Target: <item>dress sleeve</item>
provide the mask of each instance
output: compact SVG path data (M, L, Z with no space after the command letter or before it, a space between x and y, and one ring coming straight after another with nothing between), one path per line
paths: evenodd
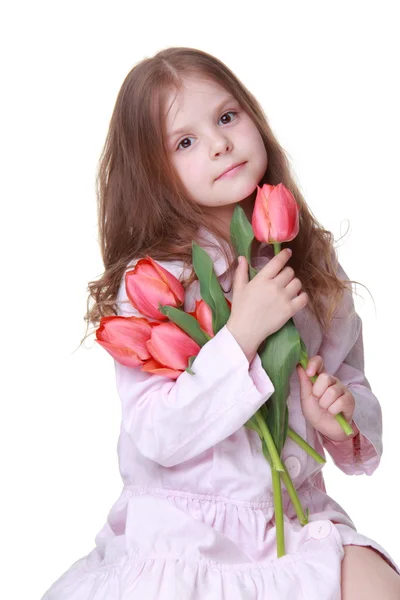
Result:
M143 372L140 367L126 367L115 360L116 383L122 406L122 424L135 445L144 456L166 467L174 466L200 454L237 431L260 407L274 392L273 384L263 368L258 353L250 363L226 325L201 348L191 367L195 375L183 371L175 381L165 376ZM128 301L123 277L116 300L119 315L144 317ZM157 261L178 278L181 267L171 261Z
M349 388L355 399L355 409L353 420L359 431L357 435L342 442L333 441L325 436L318 434L322 444L328 451L336 465L345 473L351 475L372 474L379 465L383 450L382 445L382 414L379 402L372 392L371 387L364 373L364 352L363 343L362 320L355 310L352 293L347 288L339 308L330 328L329 335L324 336L318 354L324 358L324 370L334 375L345 385ZM338 263L338 274L341 279L348 279L346 273Z

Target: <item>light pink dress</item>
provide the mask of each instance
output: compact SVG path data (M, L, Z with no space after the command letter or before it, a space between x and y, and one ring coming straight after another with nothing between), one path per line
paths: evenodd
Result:
M304 509L308 506L310 524L301 527L284 485L282 489L284 510L286 555L278 559L276 553L276 537L270 467L263 455L259 435L243 425L272 394L274 388L257 355L250 364L233 336L225 326L201 349L192 366L195 376L183 371L176 381L115 363L117 388L121 400L122 414L118 453L123 490L108 514L107 521L96 536L94 550L75 562L47 591L41 600L284 600L340 600L341 563L345 544L370 546L380 553L400 575L400 570L390 555L376 542L357 532L352 521L343 508L326 493L321 466L288 437L282 453ZM379 465L382 452L382 431L381 408L364 374L362 324L359 315L349 316L354 307L352 296L348 291L341 306L341 317L335 320L328 336L323 336L320 327L307 307L295 315L294 321L307 347L309 356L322 355L325 369L350 387L356 401L354 420L362 435L341 443L328 441L307 424L301 410L297 372L290 379L289 425L324 457L326 449L338 467L348 475L372 474ZM207 247L223 289L228 290L227 266L221 254ZM119 314L142 316L128 303L123 280L117 298ZM194 282L186 292L185 311L193 310L196 298L200 298L198 282ZM262 267L272 258L272 247L262 245L255 266ZM182 262L159 262L178 278L182 273ZM348 278L340 266L340 277ZM225 296L232 301L232 291Z

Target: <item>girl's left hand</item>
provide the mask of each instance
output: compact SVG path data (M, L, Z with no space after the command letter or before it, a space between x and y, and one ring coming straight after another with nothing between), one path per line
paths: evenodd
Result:
M306 372L301 365L297 365L297 370L300 382L300 392L302 412L307 421L319 432L333 441L345 441L355 436L347 436L335 418L338 413L342 412L346 421L350 423L355 435L360 431L352 420L355 408L355 400L353 395L346 386L342 384L338 378L323 371L323 358L317 355L309 359ZM318 374L317 380L313 384L310 377Z

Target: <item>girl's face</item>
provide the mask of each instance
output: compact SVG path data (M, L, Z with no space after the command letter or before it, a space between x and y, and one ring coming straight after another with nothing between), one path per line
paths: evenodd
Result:
M263 141L257 127L240 105L225 89L215 82L197 77L186 77L184 87L174 100L175 91L168 96L166 123L168 149L170 158L191 198L197 203L210 208L210 212L214 213L224 220L228 226L236 203L240 202L250 220L257 186L264 175L267 167L267 155ZM236 163L245 163L240 167L223 178L219 176Z

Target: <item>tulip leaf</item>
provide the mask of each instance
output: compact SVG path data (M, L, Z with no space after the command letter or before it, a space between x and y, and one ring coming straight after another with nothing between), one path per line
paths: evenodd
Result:
M251 429L257 432L261 439L262 439L262 433L260 428L256 420L254 414L244 425L250 429Z
M266 343L260 355L262 366L270 378L274 386L274 392L267 402L268 411L267 418L267 423L279 455L280 456L286 440L288 425L288 415L287 400L289 393L289 380L295 368L299 361L301 352L301 338L291 318L280 330L279 330L267 338Z
M213 263L210 257L206 251L194 242L192 242L192 257L193 267L199 280L200 286L200 293L201 297L211 309L212 315L212 326L215 335L226 323L230 315L230 309L213 267Z
M180 309L167 305L161 305L160 303L158 308L161 313L165 315L174 323L187 334L197 343L201 346L211 339L209 335L201 329L200 325L196 318Z
M251 248L254 237L254 233L251 224L248 220L244 211L240 205L236 204L231 220L230 227L230 232L231 240L236 250L238 256L245 256L250 266L251 263Z
M304 367L305 369L308 362L308 354L307 349L302 339L300 340L301 344L301 351L299 361Z
M195 375L195 372L192 371L191 367L194 361L197 356L198 355L194 355L190 357L189 356L188 363L188 367L184 370L187 372L192 375Z
M266 443L264 439L262 437L262 450L265 457L271 466L272 466L272 460Z

